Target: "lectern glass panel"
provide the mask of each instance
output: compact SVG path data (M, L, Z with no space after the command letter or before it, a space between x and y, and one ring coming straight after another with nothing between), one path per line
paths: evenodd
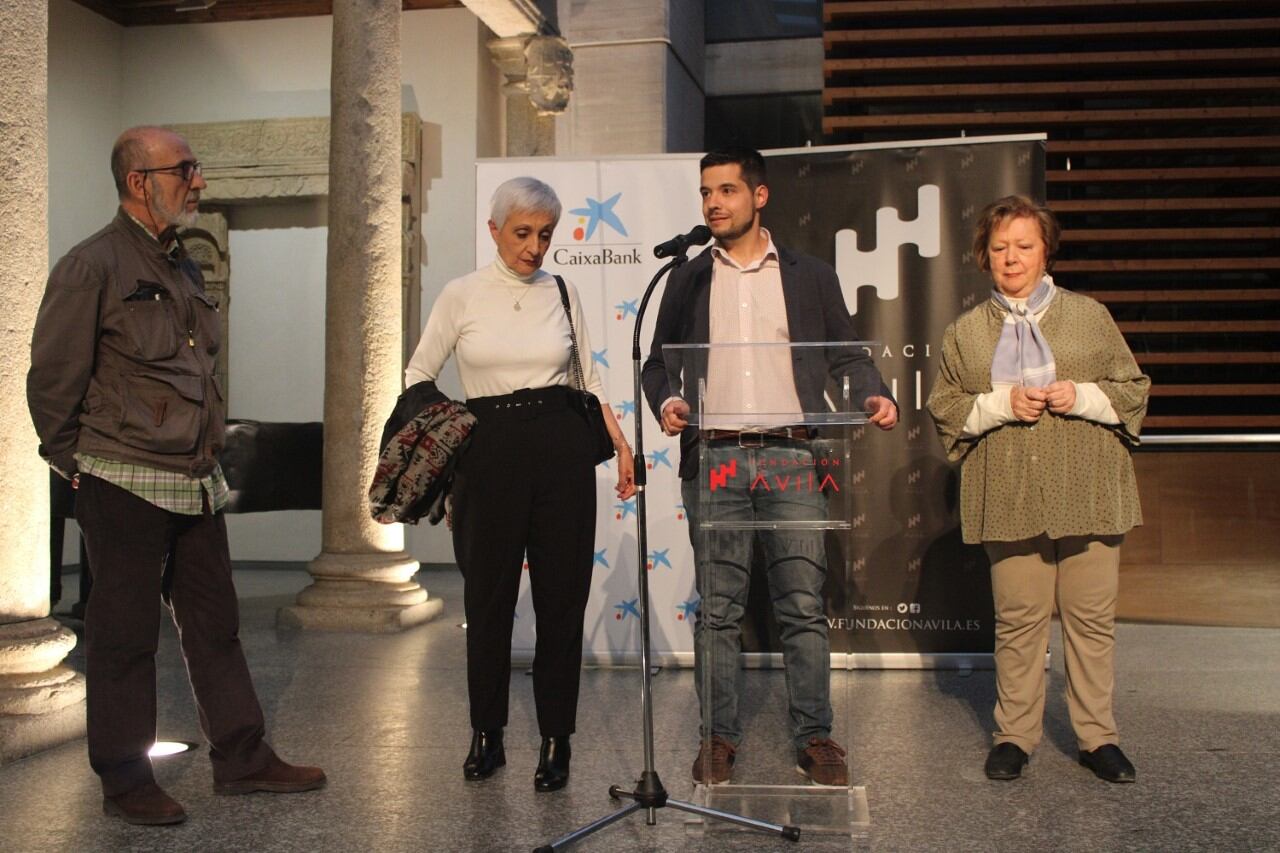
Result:
M852 435L866 425L865 398L879 388L867 388L866 343L678 345L663 348L670 388L689 405L690 430L696 430L697 474L681 484L696 562L698 609L695 624L695 678L699 703L701 751L693 769L695 780L710 788L699 796L747 813L808 815L810 833L859 834L867 829L865 794L852 778L837 786L843 793L815 789L812 782L831 780L833 749L821 743L829 737L845 748L850 742L848 679L842 654L834 671L828 636L829 592L846 589L852 558L848 498L853 484ZM819 746L809 758L803 752L812 743Z

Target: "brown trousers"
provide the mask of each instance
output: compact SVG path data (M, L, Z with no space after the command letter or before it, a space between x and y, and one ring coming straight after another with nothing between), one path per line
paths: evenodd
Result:
M994 743L1011 742L1030 754L1042 739L1046 681L1044 664L1055 600L1060 616L1063 637L1068 713L1081 750L1090 751L1102 745L1119 743L1112 707L1114 684L1114 629L1121 536L1048 538L1044 535L1027 541L984 543L991 565L996 624L995 659L998 695L995 717Z
M239 641L238 600L233 586L224 514L188 516L167 512L110 483L82 474L76 500L76 517L85 538L93 580L85 621L88 750L91 766L100 775L105 796L118 795L155 780L147 752L156 739L156 655L161 615L160 598L168 605L176 625L203 733L208 741L215 782L231 781L262 769L274 754L264 740L264 719Z

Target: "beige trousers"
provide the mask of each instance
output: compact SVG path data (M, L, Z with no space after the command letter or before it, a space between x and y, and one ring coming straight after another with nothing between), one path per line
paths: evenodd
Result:
M995 649L997 692L995 744L1011 742L1030 754L1042 738L1046 683L1044 661L1048 646L1051 618L1056 600L1062 626L1068 712L1081 751L1119 742L1112 707L1114 680L1114 622L1118 583L1119 548L1124 536L1049 538L1043 535L1030 540L984 543L991 565L996 624Z

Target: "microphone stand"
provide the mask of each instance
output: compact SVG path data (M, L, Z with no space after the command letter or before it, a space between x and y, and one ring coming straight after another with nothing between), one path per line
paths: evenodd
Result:
M683 246L653 277L642 298L635 323L632 348L633 384L636 406L636 419L634 429L634 458L639 461L635 468L639 606L641 633L641 652L644 770L632 791L613 784L607 791L613 800L630 799L630 803L543 846L535 848L534 853L554 853L642 809L646 811L646 824L653 827L657 822L657 810L668 807L707 818L731 823L747 828L779 835L786 840L799 841L800 827L777 824L670 798L655 768L650 658L650 630L647 561L646 467L644 463L640 338L642 322L650 299L658 283L670 271L686 262L687 246Z

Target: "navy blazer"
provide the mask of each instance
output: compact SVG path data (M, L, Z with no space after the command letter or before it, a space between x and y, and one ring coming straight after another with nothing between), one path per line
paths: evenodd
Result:
M679 366L668 366L661 347L671 343L709 343L712 256L710 247L670 275L659 309L650 353L643 366L642 386L650 408L660 420L659 406L672 396L686 397L684 387L694 388L706 364L700 358ZM836 342L857 340L834 268L817 258L779 248L779 265L791 342ZM868 396L879 395L892 398L870 356L860 348L832 350L797 348L791 354L798 398L804 411L825 411L828 407L823 396L829 377L850 376L854 403L860 407ZM691 479L697 474L697 429L691 426L682 431L679 472L682 479Z

